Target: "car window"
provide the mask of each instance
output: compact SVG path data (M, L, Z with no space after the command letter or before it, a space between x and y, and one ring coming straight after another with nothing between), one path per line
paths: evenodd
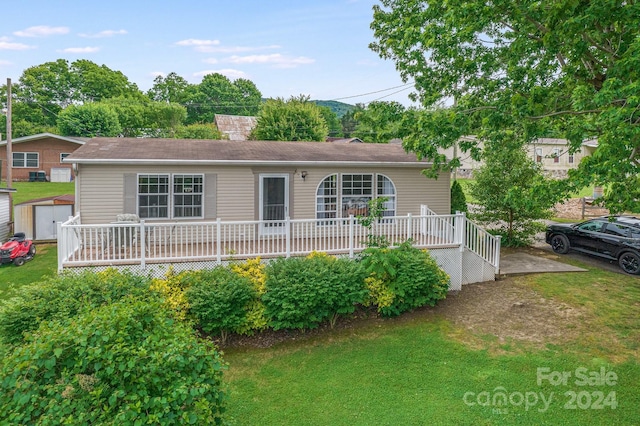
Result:
M630 237L631 235L631 230L627 226L614 223L607 223L605 233L618 236L626 237Z
M582 231L593 231L600 232L602 228L603 222L589 221L591 222L586 222L582 224L577 227Z

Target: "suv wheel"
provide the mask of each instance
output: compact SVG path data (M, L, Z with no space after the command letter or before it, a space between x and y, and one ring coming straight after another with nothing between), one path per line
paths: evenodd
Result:
M568 238L565 235L559 234L553 236L550 243L552 250L556 253L561 254L565 254L569 252L570 246Z
M619 260L619 264L622 269L627 273L636 275L640 274L640 256L633 252L625 252L620 255Z

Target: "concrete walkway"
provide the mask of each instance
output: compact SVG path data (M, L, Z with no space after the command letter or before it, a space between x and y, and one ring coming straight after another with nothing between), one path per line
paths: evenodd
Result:
M549 257L556 255L542 253L535 255L519 251L502 255L500 261L500 275L508 275L553 272L585 272L587 270L553 260Z

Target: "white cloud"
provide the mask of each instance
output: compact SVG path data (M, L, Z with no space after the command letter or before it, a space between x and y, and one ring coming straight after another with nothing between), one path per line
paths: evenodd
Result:
M217 40L213 40L193 39L186 39L174 43L179 46L193 47L195 50L204 52L212 46L219 45L221 41Z
M216 73L221 74L231 79L244 78L248 78L248 74L242 71L233 69L219 69L217 70L206 70L194 73L193 75L196 77L202 77L206 75Z
M88 34L84 33L78 35L81 37L90 38L99 38L110 37L118 35L124 35L128 33L126 30L122 29L120 30L106 30L96 33L92 34Z
M68 48L61 50L58 52L65 53L81 54L88 53L94 53L99 51L101 49L98 47L71 47L73 48Z
M199 50L208 53L240 53L254 51L266 50L273 49L278 49L282 47L278 45L271 45L267 46L231 46L227 47L221 46L206 46Z
M25 45L27 44L10 42L9 43L8 39L0 39L0 50L26 50L30 49L35 48L35 46Z
M53 35L59 35L66 34L70 31L68 27L37 26L33 26L23 30L17 31L12 34L22 37L45 37Z
M239 56L235 55L226 59L228 62L236 64L272 64L278 68L293 68L302 65L310 64L315 62L314 59L302 56L296 57L290 57L280 54L271 54L267 55L257 55Z

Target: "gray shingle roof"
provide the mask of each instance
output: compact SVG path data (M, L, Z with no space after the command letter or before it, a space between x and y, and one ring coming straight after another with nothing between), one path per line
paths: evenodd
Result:
M175 164L179 163L242 164L331 164L343 163L415 166L427 167L429 163L425 161L418 161L414 154L405 152L402 146L394 144L338 144L322 142L233 141L181 139L103 138L94 138L87 142L66 158L64 162L81 163L110 163L119 164L158 163Z

